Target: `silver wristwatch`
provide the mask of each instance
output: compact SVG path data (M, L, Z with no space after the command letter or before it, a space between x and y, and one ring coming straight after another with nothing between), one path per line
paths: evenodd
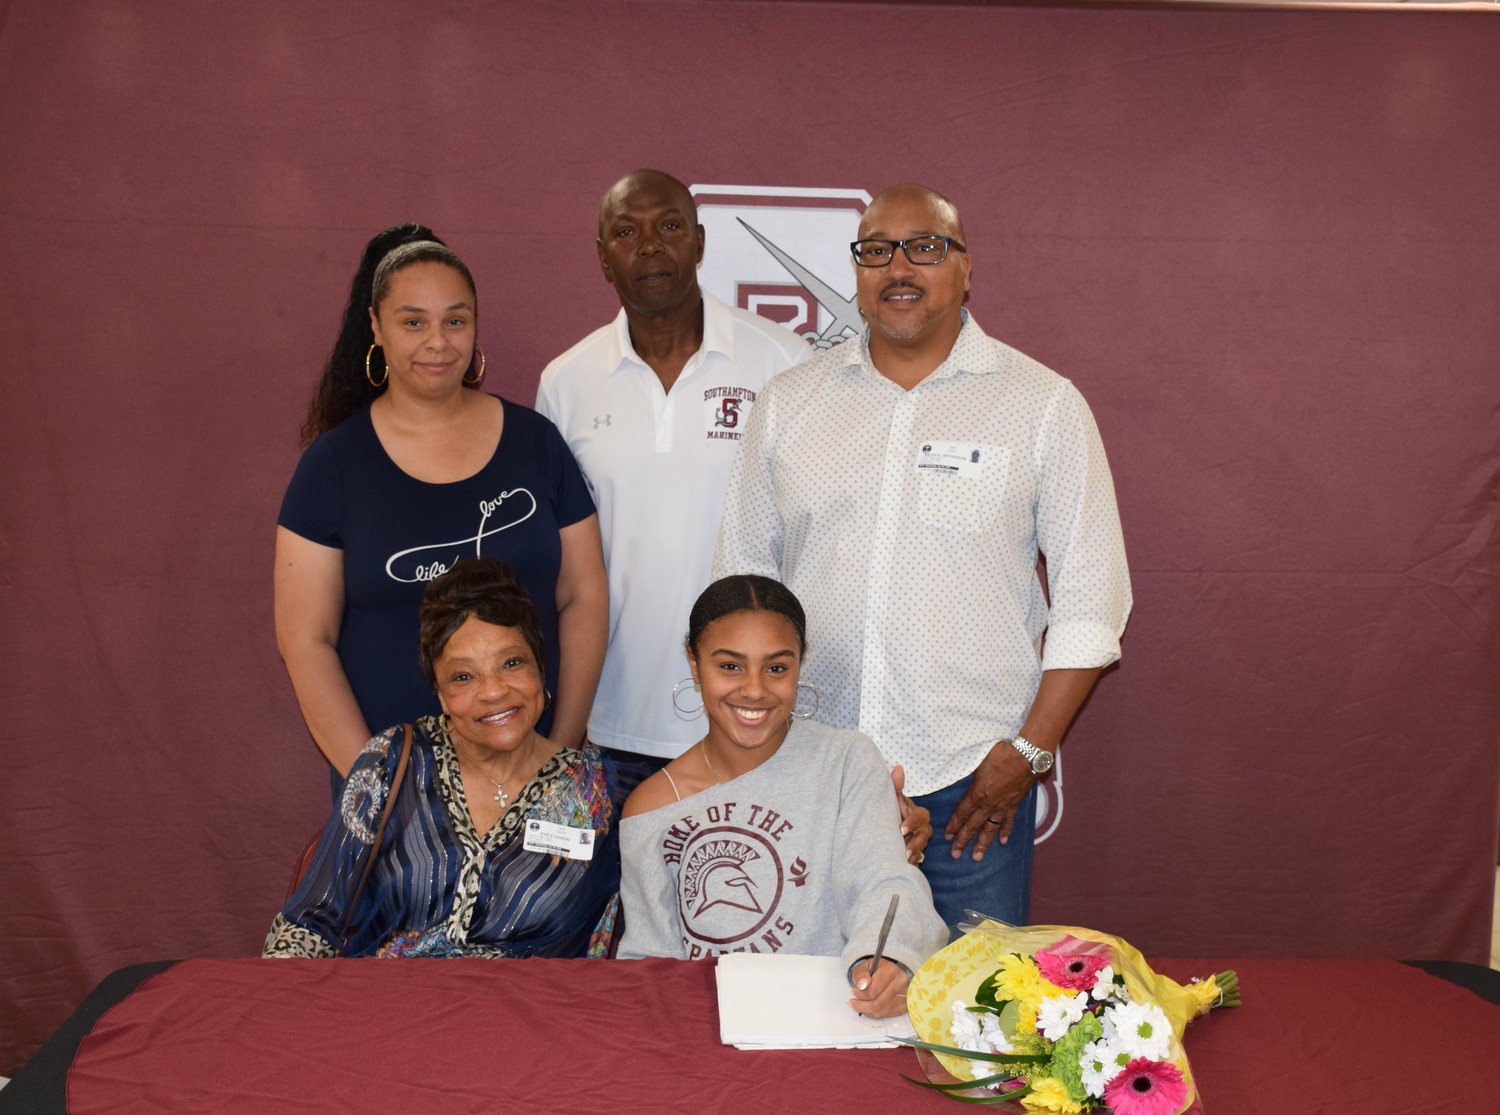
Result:
M1036 776L1044 775L1051 769L1054 763L1054 758L1053 754L1032 744L1023 737L1019 735L1009 741L1018 753L1029 763L1032 773Z

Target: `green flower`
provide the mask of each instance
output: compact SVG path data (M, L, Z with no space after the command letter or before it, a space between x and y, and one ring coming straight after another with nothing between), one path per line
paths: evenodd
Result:
M1048 1072L1064 1086L1070 1100L1079 1104L1086 1104L1090 1098L1083 1084L1081 1063L1083 1046L1102 1037L1102 1026L1096 1015L1086 1013L1055 1045Z

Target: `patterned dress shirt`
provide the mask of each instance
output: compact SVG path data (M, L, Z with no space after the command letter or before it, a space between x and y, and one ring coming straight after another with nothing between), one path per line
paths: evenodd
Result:
M972 773L997 739L1015 735L1028 712L1044 669L1102 667L1116 659L1132 599L1111 474L1092 414L1072 383L986 334L965 311L965 323L946 361L909 392L875 370L865 340L845 343L772 379L752 412L730 482L712 574L760 573L786 582L807 608L810 641L801 676L820 690L819 721L870 735L890 764L905 764L907 793L920 796L953 784ZM1038 571L1038 552L1045 556L1046 587Z

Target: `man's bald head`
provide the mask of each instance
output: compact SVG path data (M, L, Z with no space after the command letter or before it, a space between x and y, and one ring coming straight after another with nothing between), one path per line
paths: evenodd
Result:
M599 236L603 238L607 226L618 212L627 207L632 197L642 192L663 193L671 197L690 225L697 225L696 205L690 191L681 181L663 171L650 168L642 168L625 175L610 187L601 201L599 216Z
M657 319L680 312L697 329L701 320L701 302L696 270L703 257L705 234L697 218L696 205L686 186L674 177L656 169L641 169L624 176L608 190L601 201L597 247L603 275L616 288L622 305L630 314Z
M860 222L858 237L900 238L895 236L887 237L881 223L881 211L911 202L924 205L930 210L934 223L933 234L949 236L967 244L967 238L956 204L930 187L917 183L903 183L888 187L877 194L868 207Z

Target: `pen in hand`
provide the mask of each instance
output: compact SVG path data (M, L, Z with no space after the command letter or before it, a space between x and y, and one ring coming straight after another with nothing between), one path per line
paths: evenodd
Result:
M908 978L903 965L897 963L889 977L878 977L876 973L883 958L888 938L899 903L899 896L892 895L879 934L875 951L866 964L867 976L856 979L852 968L849 976L856 995L848 1003L857 1013L870 1018L887 1018L905 1012L904 991Z
M880 930L875 951L868 968L869 975L873 976L882 958L899 902L899 894L893 894Z

